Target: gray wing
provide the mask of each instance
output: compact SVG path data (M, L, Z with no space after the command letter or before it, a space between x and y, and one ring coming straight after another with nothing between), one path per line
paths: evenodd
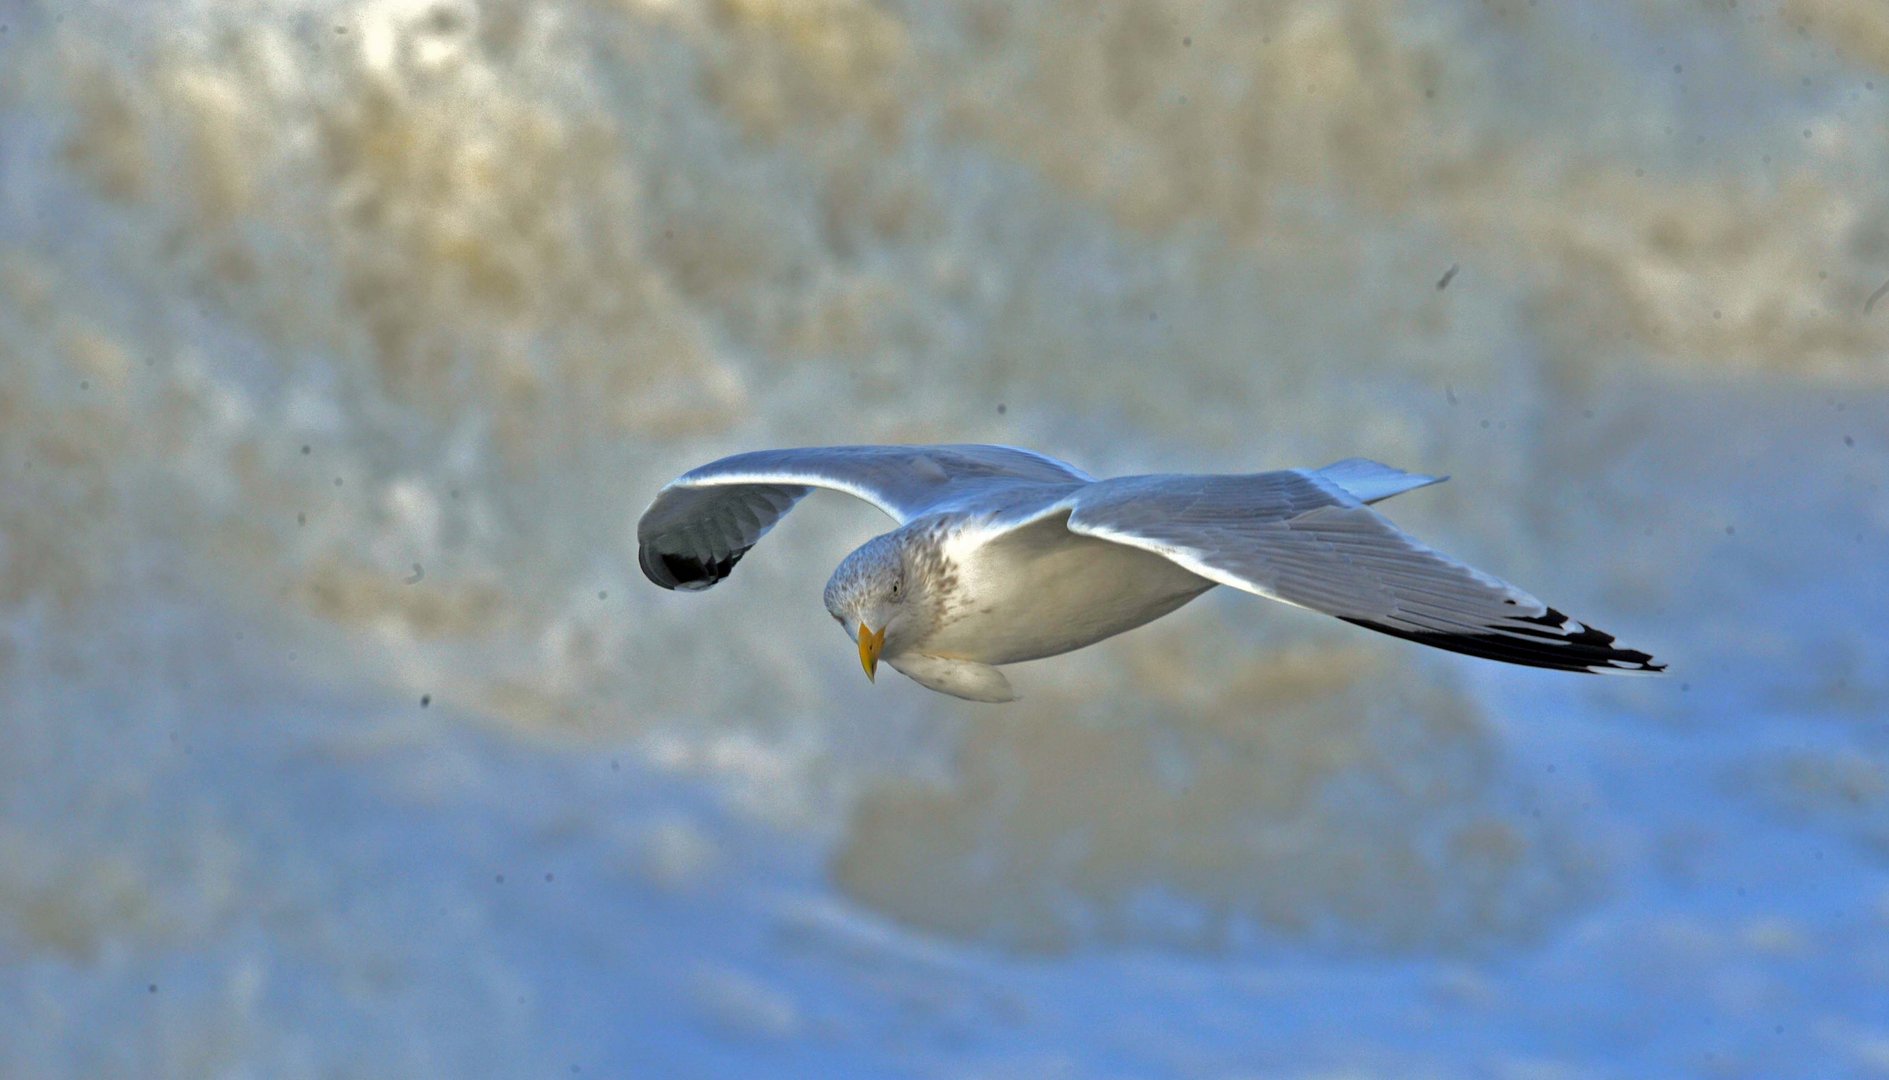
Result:
M1520 589L1426 547L1371 510L1338 479L1307 471L1292 470L1239 476L1142 476L1103 481L1076 492L1067 527L1072 531L1155 552L1210 580L1344 619L1364 627L1442 649L1523 665L1575 671L1660 671L1648 653L1615 647L1613 637L1573 620Z
M843 491L871 503L901 523L1010 485L1089 483L1093 478L1063 462L1026 450L1004 446L968 445L846 446L768 450L733 455L689 471L663 488L638 522L639 563L649 580L667 589L701 590L727 577L741 557L814 487Z

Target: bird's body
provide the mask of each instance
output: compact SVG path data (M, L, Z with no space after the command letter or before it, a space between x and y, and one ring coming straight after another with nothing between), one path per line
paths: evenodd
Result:
M1315 471L1289 470L1243 475L1155 475L1096 480L1070 466L1025 450L990 446L863 446L764 451L726 458L686 474L664 489L639 522L639 559L647 577L666 588L697 589L713 586L813 486L837 489L871 501L902 524L849 554L828 582L825 605L858 647L869 676L880 659L929 688L975 700L1002 701L1015 697L998 666L1070 652L1164 616L1221 583L1436 647L1524 665L1579 671L1657 671L1663 667L1499 580L1442 556L1400 532L1366 504L1438 481L1356 458Z
M958 530L928 522L959 588L945 616L919 646L925 652L1001 665L1049 657L1078 649L1144 624L1169 613L1213 587L1215 583L1149 552L1069 532L1062 514L1007 533L972 527Z

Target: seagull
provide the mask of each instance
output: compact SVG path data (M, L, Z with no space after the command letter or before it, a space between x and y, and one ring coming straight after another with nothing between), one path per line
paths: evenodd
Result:
M898 523L846 555L825 586L824 605L854 645L869 680L881 661L927 688L977 702L1005 702L1017 698L1000 666L1066 653L1141 626L1222 585L1331 615L1365 628L1428 646L1512 664L1574 672L1657 673L1666 667L1516 587L1427 547L1369 508L1373 503L1444 480L1355 457L1320 468L1227 475L1159 474L1096 479L1071 465L1029 450L997 445L859 445L763 450L729 456L689 471L662 488L638 522L639 563L648 579L667 590L701 591L728 577L741 558L814 488L839 491L870 502Z

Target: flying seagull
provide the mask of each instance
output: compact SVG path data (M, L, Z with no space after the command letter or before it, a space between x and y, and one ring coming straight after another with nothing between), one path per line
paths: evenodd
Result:
M755 451L730 456L687 472L662 489L638 523L639 562L647 578L666 589L699 590L714 586L813 487L841 491L877 506L899 524L848 554L825 585L825 606L854 644L869 680L881 660L927 688L970 700L1000 702L1016 698L999 666L1070 652L1166 615L1217 585L1226 585L1429 646L1514 664L1577 672L1654 673L1665 667L1519 589L1428 548L1367 506L1442 480L1355 457L1315 470L1294 469L1237 475L1140 475L1098 480L1068 464L1028 450L996 445L864 445Z

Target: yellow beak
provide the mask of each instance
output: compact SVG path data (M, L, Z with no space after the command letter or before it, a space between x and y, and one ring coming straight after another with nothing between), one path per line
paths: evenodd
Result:
M862 666L870 681L876 681L876 669L878 658L883 647L886 630L882 628L875 633L869 630L863 622L859 626L858 636L859 654Z

